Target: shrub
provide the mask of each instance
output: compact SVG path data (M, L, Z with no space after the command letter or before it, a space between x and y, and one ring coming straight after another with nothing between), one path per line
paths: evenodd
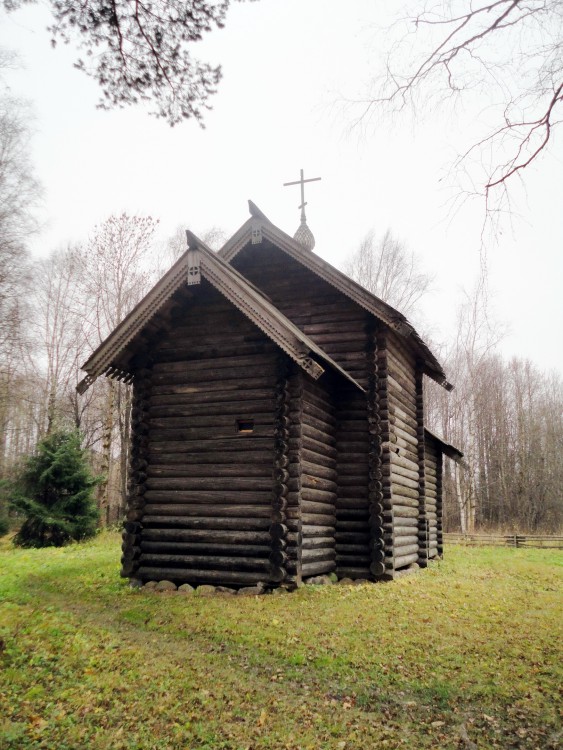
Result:
M80 433L59 431L47 435L37 446L36 453L27 459L16 481L11 500L11 507L25 517L22 527L14 539L15 544L26 547L62 546L70 542L83 540L95 535L99 514L94 501L93 490L100 479L92 475L85 454L80 445Z

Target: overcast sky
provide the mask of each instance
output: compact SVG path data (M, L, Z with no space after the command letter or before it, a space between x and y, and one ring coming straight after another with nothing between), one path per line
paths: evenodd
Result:
M44 190L43 231L31 246L34 254L44 254L69 241L79 241L113 212L148 214L159 219L161 239L182 225L200 234L215 226L231 235L248 217L246 200L251 197L273 222L292 235L299 225L299 190L281 184L298 178L301 167L308 177L323 177L306 190L308 223L316 238L316 253L338 266L370 230L391 230L419 255L426 271L435 276L434 292L424 307L425 325L439 341L447 338L464 289L469 290L479 273L483 204L469 201L455 214L449 200L456 195L455 181L447 171L458 150L480 131L479 113L488 102L472 101L468 110L435 112L416 124L399 119L387 126L373 121L368 127L352 128L354 114L342 102L360 96L379 66L386 35L378 32L401 6L394 2L378 3L368 0L261 0L255 3L234 3L223 30L214 32L193 51L203 59L223 66L224 76L203 130L191 120L172 129L164 122L148 116L142 108L105 112L94 109L99 95L96 84L71 67L77 52L69 48L51 49L46 31L49 14L39 5L0 18L0 45L19 51L24 67L6 77L13 93L30 100L35 113L33 159ZM530 358L542 368L563 370L563 142L558 143L525 177L525 190L514 186L515 214L501 226L497 244L488 246L487 259L496 317L510 328L501 349L506 354Z

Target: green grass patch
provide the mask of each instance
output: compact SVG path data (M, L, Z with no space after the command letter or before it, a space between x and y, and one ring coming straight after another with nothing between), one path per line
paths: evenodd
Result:
M119 536L104 533L90 543L57 549L17 550L4 543L0 549L0 743L2 750L33 748L112 750L210 750L420 748L490 748L553 749L561 747L562 623L563 553L555 551L448 547L446 559L420 574L381 585L306 587L291 595L254 597L190 597L134 591L118 576Z

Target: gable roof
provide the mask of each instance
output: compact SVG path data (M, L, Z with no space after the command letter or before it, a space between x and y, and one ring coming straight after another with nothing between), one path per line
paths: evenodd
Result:
M218 253L229 264L248 243L257 244L265 238L291 257L303 265L374 316L397 333L410 344L423 364L425 373L448 390L452 390L454 386L449 383L442 367L420 336L404 315L367 290L319 256L305 250L292 238L273 224L253 202L249 201L251 216L225 244Z
M119 360L119 356L171 296L182 286L199 284L202 277L209 281L214 287L296 362L315 379L319 378L325 370L315 358L319 359L363 391L362 386L274 306L266 297L231 266L223 260L192 233L187 232L189 248L173 266L98 347L82 367L87 375L77 386L78 393L84 393L101 373L126 382L132 382L133 374Z

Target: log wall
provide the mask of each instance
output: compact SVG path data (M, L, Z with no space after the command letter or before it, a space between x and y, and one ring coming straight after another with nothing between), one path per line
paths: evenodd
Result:
M284 421L284 395L280 398L280 359L277 348L207 283L203 281L191 302L186 302L172 334L164 336L152 352L150 387L143 395L141 415L133 424L133 446L141 439L145 446L146 476L143 486L142 528L134 546L140 546L139 565L135 574L143 580L168 578L178 582L247 584L268 580L274 567L283 569L283 559L272 554L283 552L284 538L280 536L279 544L272 545L272 515L276 504L283 510L285 475L277 477L277 490L272 491L275 450L274 439ZM252 432L244 432L245 425L238 420L253 421Z
M300 512L302 543L301 558L301 574L303 578L329 573L335 570L336 564L335 538L337 477L336 466L336 421L333 395L330 386L330 382L325 375L321 381L315 381L306 376L302 376L302 418L300 436L302 440L300 490Z
M443 551L442 522L442 467L443 455L438 445L431 438L427 438L425 444L425 489L424 516L423 520L425 536L424 544L421 550L421 557L431 558L442 555Z
M413 355L404 348L397 335L392 332L378 336L379 392L380 397L381 435L384 447L382 458L383 485L385 566L387 574L392 576L394 571L419 562L418 520L420 512L421 486L420 442L423 430L417 397L416 363Z
M357 389L343 384L338 392L336 437L337 463L336 531L335 529L337 573L339 577L368 578L370 574L369 486L369 452L366 396Z
M311 271L283 252L267 243L246 247L233 259L232 265L269 297L277 308L281 311L366 389L368 385L368 369L366 355L369 338L368 332L371 316L364 310Z

